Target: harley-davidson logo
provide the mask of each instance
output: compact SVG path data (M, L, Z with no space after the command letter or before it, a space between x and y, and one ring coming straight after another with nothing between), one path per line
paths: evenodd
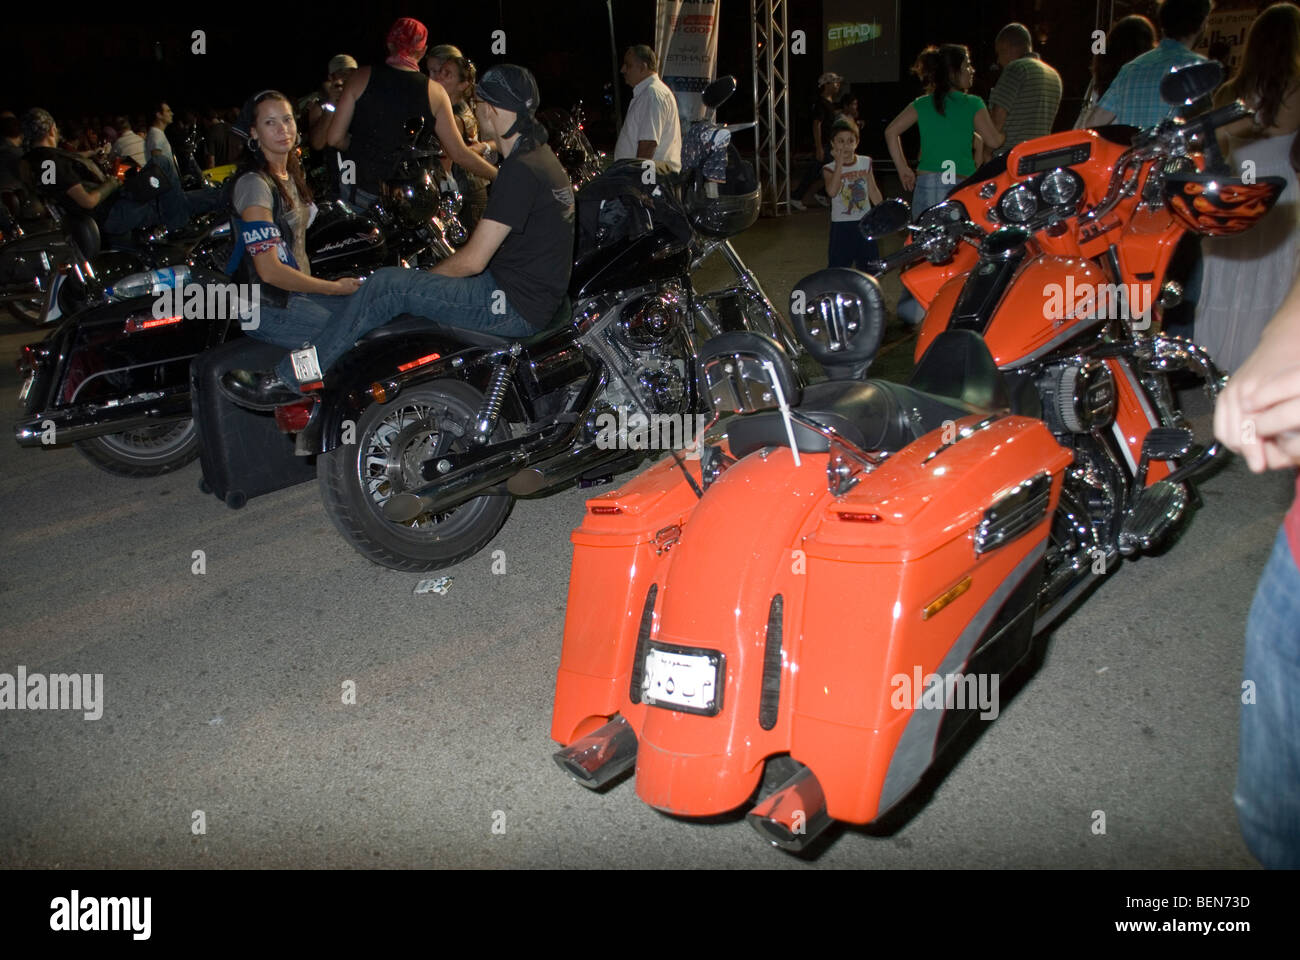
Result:
M317 251L318 255L324 253L348 248L353 246L362 245L368 245L374 237L374 233L369 234L356 234L351 237L332 243L321 246Z

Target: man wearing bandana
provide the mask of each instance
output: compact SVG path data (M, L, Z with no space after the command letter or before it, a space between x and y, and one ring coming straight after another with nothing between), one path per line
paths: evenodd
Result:
M402 314L421 316L448 326L478 330L506 338L525 338L552 325L568 288L573 247L574 199L568 176L546 141L547 133L534 117L541 97L530 70L505 63L489 69L478 83L476 114L483 139L493 141L504 160L483 216L465 245L429 272L392 267L375 272L314 331L307 349L314 351L314 365L323 375L362 335ZM301 399L301 389L315 384L315 380L298 379L298 365L288 356L272 371L234 370L222 377L222 388L230 398L246 407L265 410ZM258 334L269 340L267 327L264 323Z
M468 171L490 180L496 177L496 168L466 146L456 125L452 106L445 90L419 70L426 49L428 32L423 24L412 18L399 18L390 29L386 40L390 55L383 65L362 67L350 76L342 91L327 137L328 144L345 152L345 159L355 162L355 204L367 209L379 199L380 182L391 175L395 156L406 141L406 122L414 117L424 118L427 131L432 125L446 154ZM350 190L345 178L343 193L346 198Z

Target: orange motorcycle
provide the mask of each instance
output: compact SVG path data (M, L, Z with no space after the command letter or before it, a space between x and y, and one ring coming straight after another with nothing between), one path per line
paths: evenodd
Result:
M1244 182L1221 169L1214 129L1248 114L1239 103L1194 119L1170 118L1153 129L1073 130L1021 144L922 215L907 246L878 265L883 270L915 264L902 279L928 310L907 385L865 378L886 324L883 298L875 278L850 269L823 270L804 279L792 295L791 317L800 340L829 378L804 386L776 341L743 331L707 342L698 362L716 417L691 456L673 455L589 504L577 530L551 732L560 766L586 787L601 787L634 765L636 794L663 812L690 817L720 815L754 803L746 816L766 839L784 849L803 850L832 822L872 823L900 802L967 720L997 716L999 679L1025 660L1035 637L1124 557L1153 550L1182 527L1196 498L1189 482L1220 454L1218 445L1197 446L1167 380L1176 371L1200 376L1212 396L1223 382L1207 355L1191 342L1156 332L1160 311L1178 292L1163 282L1173 249L1185 231L1219 235L1246 229L1272 207L1284 180ZM1217 63L1175 70L1161 85L1167 102L1189 105L1219 83ZM894 201L870 212L863 229L879 236L908 222L906 206Z

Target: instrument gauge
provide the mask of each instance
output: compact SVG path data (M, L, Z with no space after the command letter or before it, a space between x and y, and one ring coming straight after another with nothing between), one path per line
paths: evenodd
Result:
M1040 185L1040 193L1044 201L1053 206L1070 206L1077 202L1083 191L1082 179L1073 171L1059 167L1045 175Z
M1034 189L1027 184L1022 183L1004 193L998 203L998 210L1003 219L1012 223L1023 223L1033 218L1038 209L1038 201Z

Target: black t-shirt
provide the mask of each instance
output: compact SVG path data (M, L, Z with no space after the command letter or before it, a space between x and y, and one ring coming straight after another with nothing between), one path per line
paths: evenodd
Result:
M814 122L820 120L822 145L825 151L825 156L829 161L830 155L830 147L832 136L832 126L836 113L835 104L824 98L819 97L814 107L813 118Z
M103 181L94 176L81 158L70 152L48 147L35 147L25 155L32 179L41 195L65 203L75 210L82 209L75 201L66 197L67 191L79 183L89 191ZM107 210L108 202L102 200L93 213L98 217L102 215L101 207Z
M490 192L483 218L493 220L512 228L488 265L493 276L504 291L508 302L531 324L540 329L548 326L567 291L572 264L574 228L574 200L570 181L550 146L542 145L524 153L512 152L505 160Z

